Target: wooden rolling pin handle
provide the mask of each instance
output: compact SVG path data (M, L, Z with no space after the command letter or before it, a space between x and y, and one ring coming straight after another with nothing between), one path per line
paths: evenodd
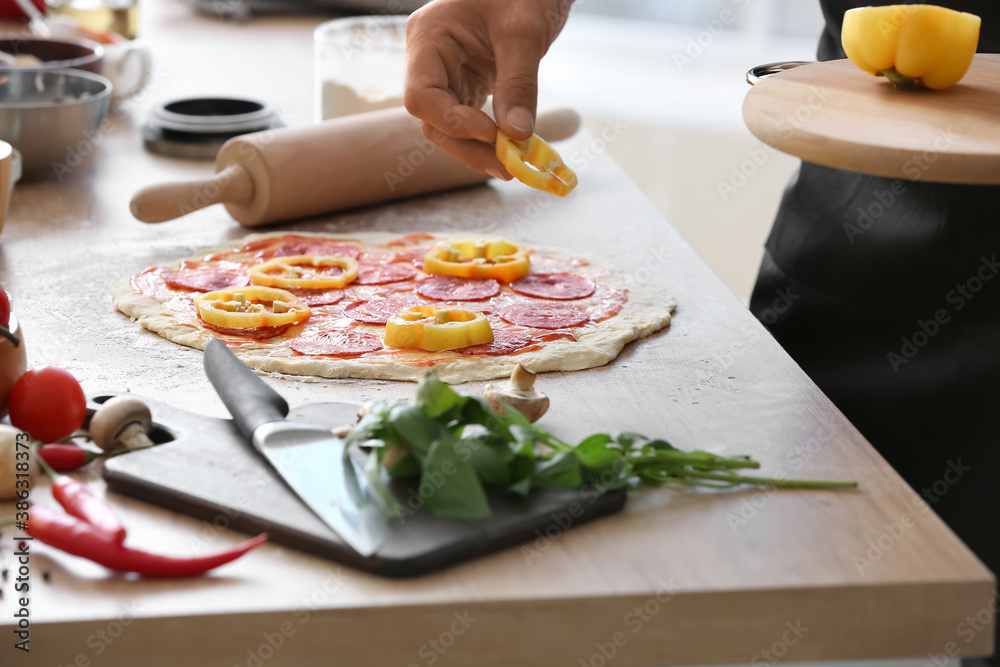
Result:
M246 203L252 199L254 188L252 177L244 167L238 164L231 164L221 171L208 178L201 180L160 184L144 188L136 192L130 201L130 208L134 217L144 222L151 223L165 222L217 203Z

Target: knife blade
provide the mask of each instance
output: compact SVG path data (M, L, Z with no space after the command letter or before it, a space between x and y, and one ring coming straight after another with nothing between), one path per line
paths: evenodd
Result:
M206 375L231 414L238 429L308 507L339 535L347 544L362 556L371 557L387 537L389 521L360 485L354 462L347 454L345 442L322 427L287 421L288 403L232 353L221 339L212 339L204 350L204 364Z

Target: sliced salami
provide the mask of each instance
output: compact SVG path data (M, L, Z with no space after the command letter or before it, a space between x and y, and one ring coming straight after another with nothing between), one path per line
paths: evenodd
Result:
M362 263L359 267L358 275L354 282L355 284L364 285L382 284L414 279L417 270L412 266L402 263Z
M432 299L450 301L481 300L497 295L500 291L500 284L494 279L480 280L443 275L434 275L418 282L415 291L422 296Z
M289 345L293 350L301 354L308 355L353 356L375 351L383 347L382 341L373 335L353 330L334 329L307 332L294 339Z
M533 338L529 333L521 331L513 331L506 329L493 329L494 340L490 343L466 347L454 350L458 353L477 356L513 354L533 344Z
M342 300L345 294L344 290L335 288L326 289L318 288L316 289L300 289L290 290L301 300L307 305L311 307L316 307L335 304Z
M511 304L500 311L499 315L503 320L516 325L533 327L545 329L558 329L578 326L587 322L590 318L588 313L584 310L571 304L545 301L531 301Z
M286 242L277 249L273 256L295 256L300 255L327 256L340 255L357 259L361 251L358 245L347 243L340 243L331 241L302 239Z
M399 251L395 253L390 261L412 263L416 266L422 267L424 258L429 250L429 247L417 247Z
M358 302L348 305L344 310L345 315L359 322L371 324L386 324L389 318L406 308L414 305L414 302L408 299L394 298L384 298Z
M219 290L231 287L239 287L248 285L250 281L249 273L241 270L206 266L202 267L176 270L166 276L165 281L168 286L175 289L184 289L203 292Z
M530 274L514 281L510 285L513 290L519 293L534 297L561 300L568 300L584 298L591 295L595 290L596 286L594 282L585 277L569 273L545 273L541 274Z

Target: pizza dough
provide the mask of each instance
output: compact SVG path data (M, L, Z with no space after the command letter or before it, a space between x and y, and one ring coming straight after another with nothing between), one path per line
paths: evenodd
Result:
M432 244L449 237L421 235L400 238L397 234L370 232L352 235L276 232L251 235L161 267L152 267L117 284L113 289L115 307L144 327L173 342L202 350L211 338L220 336L249 367L264 371L331 378L383 379L417 381L432 368L444 382L455 383L507 377L518 362L533 372L581 370L603 365L614 359L627 342L646 337L669 325L675 305L671 297L580 258L533 247L532 274L505 286L492 281L423 275L421 259ZM361 258L358 279L343 288L303 292L299 297L314 309L313 318L274 337L261 339L213 331L198 319L192 296L248 280L252 252L232 254L249 244L253 248L267 247L288 236L278 254L343 254ZM381 348L385 320L407 306L431 303L488 311L496 340L490 344L443 352Z

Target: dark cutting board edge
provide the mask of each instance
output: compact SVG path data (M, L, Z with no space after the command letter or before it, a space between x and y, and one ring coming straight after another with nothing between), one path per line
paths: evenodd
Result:
M361 557L315 516L281 480L267 463L237 431L231 420L194 414L137 395L153 412L155 447L114 457L104 463L103 475L110 490L214 523L223 516L227 527L251 534L267 532L273 542L382 576L397 578L418 576L534 540L554 530L566 531L566 517L570 517L570 528L620 510L627 499L624 488L599 494L581 489L536 489L526 498L489 490L494 516L482 520L468 521L440 519L419 508L402 522L392 522L387 542L370 558ZM294 407L288 418L333 427L352 422L359 406L343 403L325 403ZM90 411L118 393L105 392L90 396ZM395 491L404 505L409 489L400 484Z

